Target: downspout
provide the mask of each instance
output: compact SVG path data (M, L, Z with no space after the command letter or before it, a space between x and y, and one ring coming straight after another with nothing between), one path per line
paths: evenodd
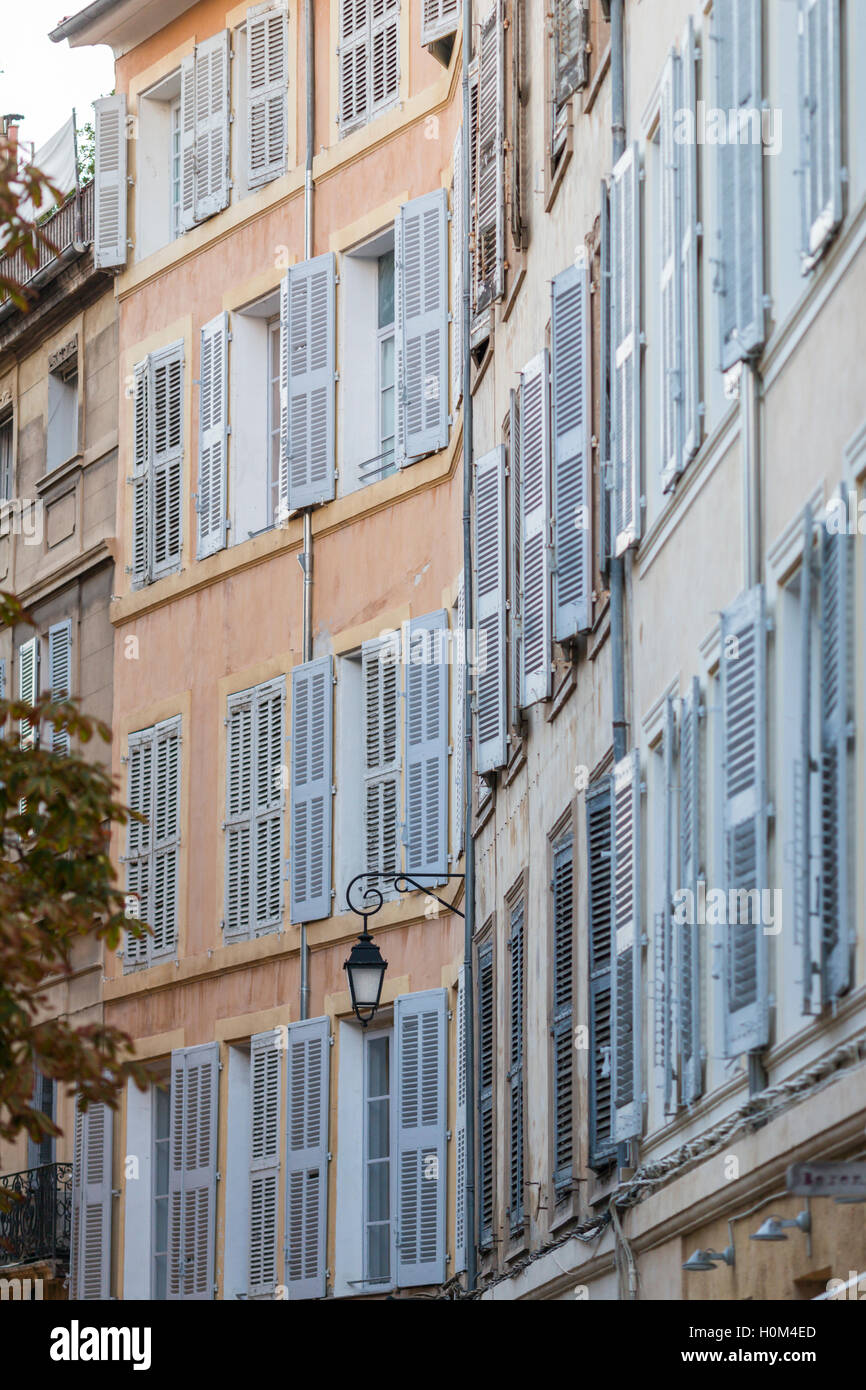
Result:
M306 154L304 208L304 259L311 259L313 252L313 177L315 81L313 0L304 0L306 120ZM311 508L306 508L303 515L304 532L302 553L300 560L303 576L303 605L302 656L305 663L312 660L312 584L313 580L312 513ZM309 952L306 924L300 924L300 1020L308 1019L309 1014Z
M462 365L463 533L465 706L464 711L464 858L465 880L464 907L464 1040L466 1079L466 1130L465 1134L467 1290L475 1291L477 1279L476 1217L475 1212L475 1088L474 1065L474 996L472 966L475 908L475 852L472 823L473 711L473 674L469 659L469 636L473 623L471 520L473 453L473 423L470 336L471 323L470 290L472 269L468 234L464 234L462 249ZM463 132L471 132L469 67L472 49L472 0L463 0L462 61ZM471 205L470 160L466 152L462 160L462 206L467 212Z
M625 715L624 591L624 556L611 556L609 563L610 591L610 622L612 657L612 723L614 760L618 762L627 753L627 727ZM610 0L610 15L612 158L614 167L625 149L624 88L624 43L623 0Z

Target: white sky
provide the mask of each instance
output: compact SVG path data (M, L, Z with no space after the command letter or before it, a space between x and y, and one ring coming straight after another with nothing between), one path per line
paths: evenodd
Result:
M47 36L62 19L85 9L87 0L4 0L0 49L0 113L22 113L25 117L20 129L21 139L33 141L37 149L63 125L75 106L78 127L93 119L91 101L111 92L114 86L114 66L112 50L107 46L70 48L67 42L53 44Z

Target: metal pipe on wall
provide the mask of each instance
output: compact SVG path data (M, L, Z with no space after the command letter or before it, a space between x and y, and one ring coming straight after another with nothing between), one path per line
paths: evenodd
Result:
M625 756L627 749L627 727L625 711L624 556L612 556L609 563L612 667L612 731L614 759L618 761ZM625 126L624 27L623 0L610 0L610 44L612 156L614 166L625 150Z
M304 199L304 256L308 261L313 255L313 185L315 73L313 0L304 0L306 136L305 188ZM301 564L303 572L303 616L302 649L304 663L312 660L312 589L313 567L312 534L312 514L309 508L304 511L304 537ZM309 1016L309 952L306 924L300 924L300 986L299 1017L303 1020Z

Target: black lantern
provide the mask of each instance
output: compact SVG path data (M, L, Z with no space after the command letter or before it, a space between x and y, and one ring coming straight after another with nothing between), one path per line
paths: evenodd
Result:
M384 976L387 964L366 929L353 947L344 967L348 975L353 1008L362 1026L366 1027L378 1010Z

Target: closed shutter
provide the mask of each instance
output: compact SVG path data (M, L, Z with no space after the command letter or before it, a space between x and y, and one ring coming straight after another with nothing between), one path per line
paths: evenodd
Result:
M485 1249L491 1247L493 1236L495 1162L494 1098L495 1076L495 984L493 962L493 942L488 940L477 950L477 1038L478 1042L477 1073L478 1136L477 1147L477 1211L480 1246Z
M510 950L509 1085L509 1211L511 1232L516 1233L523 1227L524 1215L525 1152L524 1147L524 1006L525 990L524 905L522 901L512 907L511 913L509 946Z
M842 132L841 77L841 23L840 0L798 0L802 205L803 213L803 250L804 272L813 267L843 217L841 138Z
M505 448L500 445L476 459L474 525L475 580L474 611L477 641L475 758L476 770L483 774L504 765L507 760L506 577L506 539Z
M364 757L364 799L363 810L365 866L368 870L385 874L394 874L400 869L400 849L398 839L398 825L400 810L400 735L398 719L399 682L399 649L387 640L373 639L363 644L362 652L362 685Z
M735 112L740 123L738 141L727 140L718 147L721 270L718 283L721 294L721 363L723 371L752 353L764 342L763 235L763 147L760 135L762 96L762 0L733 0L727 5L713 7L713 20L717 74L717 105L724 113Z
M588 78L588 64L589 14L587 0L554 0L553 18L555 97L556 105L562 105L576 91L586 85Z
M612 936L612 854L611 778L607 777L588 789L586 802L589 927L589 1012L590 1034L589 1079L589 1167L604 1168L615 1152L612 1127L611 986Z
M123 93L94 100L94 236L93 251L95 268L102 269L124 266L127 258L127 156L126 97Z
M279 6L264 9L260 6L247 11L247 183L249 188L255 188L285 173L287 165L288 34L287 29L287 11Z
M254 722L253 691L246 690L229 696L227 711L225 855L225 898L224 937L226 943L249 938L250 930L253 886L252 823L254 763Z
M401 396L402 446L407 460L444 447L448 438L448 381L447 201L445 189L438 189L400 207L399 258L394 271L400 280L396 331L400 338L398 390Z
M729 916L724 931L724 1056L732 1057L765 1046L769 1036L767 942L753 895L767 888L766 697L766 629L763 588L759 586L747 591L722 614L722 694L724 871ZM731 911L732 892L736 900Z
M195 57L195 222L201 221L225 207L229 199L229 33L225 29L196 47Z
M642 990L641 954L642 946L640 852L640 799L641 791L639 753L634 750L615 765L612 811L613 909L612 934L612 999L611 1003L613 1136L617 1144L641 1134L642 1127L642 1071L641 1064Z
M369 0L340 0L340 28L338 53L340 97L339 117L341 127L345 130L366 118L370 98L369 41Z
M334 494L335 334L335 264L332 252L292 266L287 275L287 285L281 301L281 358L284 374L285 404L283 430L286 465L281 470L280 501L288 511L328 501Z
M398 997L395 1004L397 1091L397 1209L398 1215L397 1286L404 1288L445 1282L445 1256L447 1176L446 1165L447 1086L447 989L436 989Z
M480 316L504 291L504 77L505 65L503 0L495 0L481 24L478 45L477 113L473 133L475 141L474 160L473 214L474 230L473 317Z
M127 761L128 782L127 797L129 807L146 818L143 822L132 818L128 820L126 859L126 892L137 897L138 902L135 914L140 921L151 924L152 876L151 870L153 841L153 727L130 734L128 742ZM127 933L124 946L124 958L127 965L145 962L148 958L152 936L134 937Z
M153 790L151 878L149 893L151 916L148 920L153 929L153 935L148 944L151 961L175 956L177 947L179 877L181 721L179 716L161 722L154 726L153 761Z
M825 525L822 529L821 638L821 750L820 769L821 791L821 876L820 899L822 998L828 1004L847 991L851 983L851 880L853 876L849 853L849 806L851 801L850 748L853 737L853 608L854 540L846 531L833 532Z
M326 1272L329 1103L330 1023L327 1016L288 1025L288 1152L286 1208L286 1281L290 1299L321 1298L326 1294Z
M551 669L550 487L550 436L547 350L542 350L524 369L521 375L520 433L521 593L521 644L522 662L520 704L524 707L549 697Z
M291 806L291 921L298 923L327 918L331 913L331 890L333 687L332 658L327 656L296 667L292 671Z
M285 793L284 762L285 732L285 677L279 677L257 687L255 693L255 715L253 825L254 893L252 930L258 936L282 929L283 892Z
M150 582L151 572L150 460L151 454L150 371L149 360L145 359L134 366L133 389L134 432L132 485L133 491L132 514L132 586L136 588Z
M682 408L683 343L682 338L680 202L681 164L686 148L675 139L674 128L681 105L681 66L679 56L672 50L666 62L661 84L659 137L660 149L661 272L660 279L661 380L660 403L662 483L665 490L670 489L681 470L683 417Z
M150 451L149 501L152 531L151 579L155 580L180 567L182 544L184 363L182 342L153 353L149 360L148 404Z
M574 975L573 839L570 835L554 847L552 887L553 901L553 973L551 1033L552 1037L553 1107L553 1177L556 1190L569 1189L573 1179L573 1059Z
M589 272L586 254L581 248L575 261L553 280L551 329L553 538L554 544L554 637L561 642L591 627L591 508L590 401Z
M466 771L465 702L467 672L466 665L465 634L466 623L464 575L461 570L456 611L456 628L452 628L453 694L454 715L453 720L452 774L452 816L453 830L452 861L456 862L464 848L466 785Z
M197 503L198 523L198 540L197 557L201 559L224 547L226 538L227 449L228 315L223 311L201 329L201 343L199 430L199 474Z
M400 5L399 0L370 0L371 6L370 60L369 67L371 82L371 104L373 113L387 105L399 94L399 27Z
M674 768L675 719L673 697L669 695L665 701L662 752L663 766L662 903L656 926L655 987L656 1041L655 1062L660 1071L665 1115L676 1109L674 1089L674 1053L673 1024L674 966L672 898L676 873L674 829Z
M458 974L456 1021L456 1124L455 1169L456 1206L455 1215L455 1247L454 1274L466 1270L468 1244L473 1238L468 1229L467 1194L467 1155L466 1151L467 1109L466 1018L466 967L461 965Z
M216 1186L219 1079L219 1043L214 1042L172 1052L171 1083L168 1261L168 1299L207 1300L214 1297L215 1267Z
M39 637L33 637L18 648L18 698L22 702L33 707L38 697L39 689ZM23 717L19 722L19 743L21 748L29 748L36 744L38 737L38 728Z
M521 569L520 564L522 541L521 523L520 464L520 387L509 392L508 480L508 549L509 585L508 634L509 646L508 669L509 693L509 722L516 735L520 728L522 652L521 647L522 601Z
M451 245L451 357L452 374L451 389L452 415L456 410L463 393L463 253L465 230L463 174L463 129L460 125L456 135L453 150L450 239Z
M460 8L458 0L423 0L421 28L421 44L427 45L444 36L456 32Z
M181 150L181 182L179 224L182 231L189 230L196 223L196 98L195 79L196 75L195 54L184 57L181 63L180 124Z
M700 402L700 368L699 345L700 321L700 291L698 277L698 185L697 142L676 145L679 168L679 210L680 296L682 331L681 372L682 449L680 467L684 467L701 445L702 413ZM691 16L686 25L681 48L679 101L682 108L697 117L697 56L693 23Z
M795 817L794 880L795 933L799 936L801 951L802 1014L812 1014L813 977L817 967L813 948L812 777L814 771L820 771L820 763L813 758L812 743L813 620L814 564L814 520L811 506L807 504L804 513L804 538L800 580L800 738L799 755L794 771L794 813Z
M279 359L279 390L280 424L277 521L280 525L288 519L290 480L289 462L290 446L289 403L290 285L290 272L280 280Z
M71 644L72 624L69 618L51 626L48 636L49 683L52 701L67 701L71 693ZM67 755L70 750L70 735L67 725L52 727L50 731L52 750L61 755Z
M640 232L639 155L636 144L625 151L613 170L610 193L611 293L611 450L613 493L613 534L614 554L620 554L639 538L641 533L640 460L641 423L640 356Z
M0 700L6 700L6 658L0 658Z
M73 1298L80 1300L108 1300L111 1296L112 1139L113 1131L113 1111L104 1103L91 1103L85 1111L76 1096L73 1150L72 1276L70 1280Z
M611 423L612 358L611 347L613 325L611 315L612 294L611 281L610 196L607 182L602 180L600 192L600 234L599 257L600 273L599 296L600 321L599 346L599 431L598 450L599 570L602 575L607 575L609 559L613 551L612 518L613 478L612 474Z
M273 1295L278 1278L278 1228L282 1078L282 1058L285 1047L283 1030L279 1028L251 1036L250 1061L250 1217L248 1296L252 1298Z
M702 1012L701 951L696 906L700 869L700 809L701 805L700 740L701 701L699 680L694 677L681 706L680 759L680 822L679 826L680 886L691 895L685 900L692 905L686 919L676 926L677 975L676 1006L681 1098L688 1105L702 1094Z
M425 875L447 875L448 747L448 664L447 657L448 625L445 610L411 620L408 631L405 714L405 835L407 872Z

